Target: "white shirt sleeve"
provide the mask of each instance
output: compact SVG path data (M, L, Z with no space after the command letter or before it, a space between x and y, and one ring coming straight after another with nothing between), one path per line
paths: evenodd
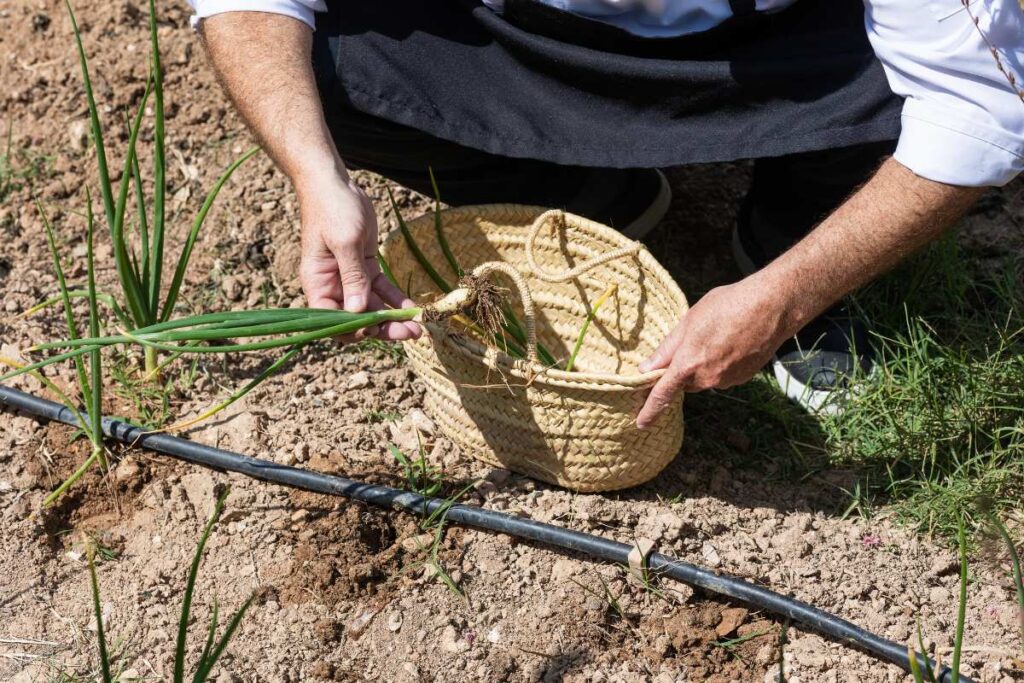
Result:
M325 0L188 0L194 11L191 20L193 27L202 19L222 13L244 11L251 11L271 13L284 15L301 21L315 29L315 12L326 12Z
M1024 103L1017 91L1024 86L1024 68L1021 61L1024 30L1024 12L1016 0L971 0L969 14L960 0L865 0L867 33L894 92L906 98L902 113L902 131L894 157L918 175L936 181L963 186L1003 186L1024 170ZM990 43L1005 68L1017 81L1013 87L997 65ZM979 20L975 27L971 14Z

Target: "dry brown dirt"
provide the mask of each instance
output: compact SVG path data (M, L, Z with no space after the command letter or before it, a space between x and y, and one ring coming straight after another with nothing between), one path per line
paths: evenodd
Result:
M117 554L99 565L103 612L119 670L150 681L168 679L184 578L194 545L221 486L231 485L225 517L211 539L199 584L194 632L201 633L215 595L225 615L253 593L259 595L216 672L216 681L382 680L595 681L776 681L780 624L768 616L663 582L650 591L619 568L478 531L449 528L437 556L463 594L458 596L424 568L417 518L201 469L136 450L119 450L109 477L92 472L52 509L41 511L42 498L81 462L86 447L65 428L0 410L0 680L92 680L97 663L84 548L94 538ZM445 470L449 492L482 478L467 502L616 538L651 537L662 552L743 577L820 606L899 642L910 642L917 615L924 624L930 648L949 653L956 605L957 565L951 552L885 520L842 519L844 471L794 471L785 454L766 451L747 425L726 425L715 419L715 397L694 396L688 404L689 432L723 444L717 453L696 452L692 438L674 463L652 483L618 495L578 495L478 465L440 436L428 440L429 461ZM402 478L387 452L392 420L401 425L422 404L422 389L401 359L382 349L353 350L317 345L232 409L189 436L272 460L398 485ZM34 189L54 218L75 282L83 277L82 185L96 176L83 125L86 115L68 19L56 0L17 0L0 5L0 128L11 126L16 165L35 168ZM297 207L284 179L263 155L246 164L226 188L210 220L188 280L187 297L197 309L292 303L297 297ZM220 170L252 142L206 69L183 2L161 3L160 31L167 73L172 206L188 217ZM650 245L691 293L736 277L728 255L728 231L748 170L738 163L672 171L677 200ZM76 5L108 124L140 99L146 74L146 15L138 2L81 0ZM970 588L967 669L981 681L1021 681L1012 597L1002 566L978 562ZM0 206L0 287L6 319L56 291L40 219L24 186ZM904 681L899 669L793 626L784 659L790 681ZM266 359L249 357L201 363L193 387L173 397L173 414L189 417L257 371ZM1000 193L996 208L970 218L971 235L994 244L1020 239L1021 183ZM55 311L0 326L0 354L13 355L62 332L60 315ZM114 286L109 243L100 236L101 286ZM396 187L408 216L425 210L424 199ZM111 395L108 412L136 416L137 406ZM384 180L361 177L382 208ZM179 240L187 222L175 220L172 237ZM16 386L39 392L35 380L20 380ZM123 135L109 153L120 159ZM382 209L382 230L394 227ZM69 372L54 377L68 387Z

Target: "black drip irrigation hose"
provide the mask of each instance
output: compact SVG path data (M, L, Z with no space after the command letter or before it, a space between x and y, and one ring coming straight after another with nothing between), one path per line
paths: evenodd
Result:
M162 433L148 433L140 427L104 417L103 428L107 435L123 443L144 448L216 470L237 472L256 479L324 494L345 497L384 508L403 509L419 514L432 514L445 507L447 521L531 540L621 565L627 564L633 546L577 531L472 506L460 505L385 486L365 484L345 478L275 463L231 452ZM795 622L841 643L861 648L876 657L910 671L908 648L878 636L847 621L802 602L776 593L738 578L727 576L656 553L647 556L647 567L657 575L665 575L691 586L749 604ZM79 423L73 412L65 406L31 394L0 386L0 403L32 415L75 426ZM916 656L922 672L929 666L936 672L939 683L954 683L950 667L941 667L918 652ZM974 683L969 677L959 676L959 683Z

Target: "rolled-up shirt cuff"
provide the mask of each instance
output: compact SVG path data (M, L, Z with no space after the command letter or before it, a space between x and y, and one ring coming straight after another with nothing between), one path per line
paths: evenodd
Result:
M990 127L983 122L970 120L960 111L910 98L906 101L902 115L902 130L894 158L919 176L935 181L958 186L1001 186L1008 183L1024 170L1024 135L1016 136L1002 129Z
M255 11L283 15L299 20L315 30L315 13L314 8L293 0L190 0L195 12L191 18L191 25L195 28L202 19L222 13L244 11Z

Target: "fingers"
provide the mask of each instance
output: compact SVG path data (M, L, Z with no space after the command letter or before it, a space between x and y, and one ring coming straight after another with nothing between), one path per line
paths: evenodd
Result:
M362 312L366 310L369 302L370 286L370 279L366 271L363 258L363 234L353 231L347 231L335 239L329 246L335 257L337 270L343 295L343 309L352 312Z
M638 429L645 429L652 425L658 418L677 398L680 392L684 390L692 378L695 366L680 352L687 330L686 312L679 322L661 343L655 353L639 365L641 373L666 368L668 369L653 387L637 418Z
M341 308L342 300L342 292L339 280L337 276L335 259L328 253L326 257L304 255L300 268L300 284L306 296L308 307L319 308L336 310Z
M686 327L686 313L684 313L679 322L661 343L655 352L638 366L639 372L648 372L668 367L672 361L676 351L681 344L685 335Z
M397 308L402 308L414 306L415 304L412 300L405 296L403 292L397 287L378 269L375 275L372 283L373 291L380 297L383 302L392 307Z
M421 335L422 329L419 324L411 321L406 322L400 321L386 322L380 326L377 332L379 338L391 341L404 341L417 338ZM376 289L370 293L369 302L369 306L371 310L377 310L386 308L382 300L377 293ZM412 302L405 300L406 304L410 306Z
M692 370L681 363L673 363L652 389L646 401L637 418L637 427L642 430L647 428L654 424L663 412L668 409L686 387L692 375Z
M388 307L397 308L407 308L414 307L415 303L404 295L397 287L390 282L384 274L378 271L372 282L372 290L370 296L370 306L375 309ZM382 337L395 341L403 341L417 338L422 334L422 329L419 323L409 322L396 322L385 324L382 329Z

